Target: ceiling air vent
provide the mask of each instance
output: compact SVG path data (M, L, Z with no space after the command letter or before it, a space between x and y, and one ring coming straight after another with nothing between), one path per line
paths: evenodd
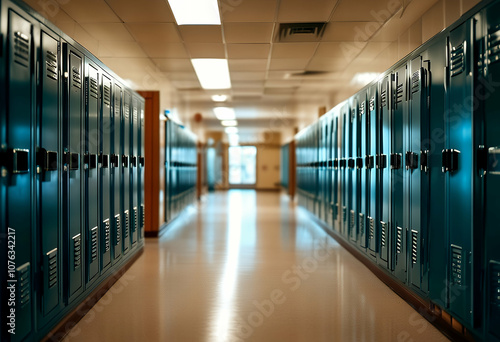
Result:
M279 29L279 34L277 37L276 41L284 43L289 42L319 42L323 36L326 25L323 21L319 23L281 23Z

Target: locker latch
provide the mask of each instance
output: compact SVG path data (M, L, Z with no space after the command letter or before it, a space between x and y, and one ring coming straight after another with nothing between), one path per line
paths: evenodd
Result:
M129 157L125 155L122 155L122 165L124 168L128 168L129 162Z
M374 168L374 157L369 155L368 155L366 156L365 157L365 161L366 167L367 169L371 169Z
M400 169L401 167L401 154L391 154L390 159L391 169Z
M355 166L355 159L353 158L349 158L348 161L348 167L349 169L353 169Z
M357 158L356 159L356 168L358 169L362 169L363 167L363 158L359 157Z
M415 153L410 151L407 151L405 160L406 170L410 170L417 169L418 167L418 154Z
M442 172L453 172L458 170L458 159L460 152L460 151L453 149L446 149L442 151Z
M118 168L119 166L119 156L115 154L112 154L110 157L110 165L115 168Z
M429 151L427 150L423 150L425 151L421 151L421 156L420 167L421 171L426 172L428 171L428 157Z
M39 172L56 171L57 169L57 152L53 151L47 151L46 149L42 148L38 148L37 151L36 160L37 166L39 169L38 173Z
M383 169L387 167L387 156L383 154L380 154L376 156L377 169Z
M339 159L335 158L337 159L334 159L333 164L334 169L338 169L339 167Z
M328 163L327 166L328 168L332 168L333 166L333 160L330 160L326 163Z
M346 160L345 158L341 158L339 162L340 164L340 168L346 168Z
M25 173L29 172L29 151L25 149L11 149L7 151L7 156L5 165L10 172L14 174L18 174Z
M136 167L137 165L137 157L135 156L133 156L129 159L131 159L131 167Z
M145 166L145 157L139 157L139 161L142 168L143 167Z
M97 155L95 154L85 154L84 156L84 160L85 168L88 169L93 169L97 168Z
M98 158L98 161L101 166L101 168L108 168L109 166L109 156L101 153Z

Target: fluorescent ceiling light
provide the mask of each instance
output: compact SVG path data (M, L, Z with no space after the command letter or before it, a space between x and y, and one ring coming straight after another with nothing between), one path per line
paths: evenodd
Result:
M230 147L231 146L237 146L239 143L239 138L238 134L230 134L228 137Z
M238 133L238 128L236 127L226 127L225 129L225 133L227 134L231 134Z
M237 121L235 120L223 120L222 122L221 120L221 125L224 126L237 126Z
M228 61L225 59L191 59L194 68L198 78L201 84L202 88L207 89L227 89L231 88L230 76L229 75Z
M211 97L214 102L225 102L227 99L227 95L214 95Z
M169 3L175 18L178 25L221 25L218 3L217 0L168 0Z
M213 109L214 113L218 120L222 120L220 121L227 120L235 120L235 112L233 108L225 107L217 107Z

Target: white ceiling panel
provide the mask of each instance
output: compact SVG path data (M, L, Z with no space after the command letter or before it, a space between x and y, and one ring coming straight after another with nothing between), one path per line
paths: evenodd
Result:
M77 22L81 23L98 22L102 23L121 22L121 21L109 6L104 0L90 0L80 1L74 0L72 1L60 1L56 6L59 4L62 9Z
M281 0L278 15L278 21L283 23L306 22L325 22L329 20L331 13L337 2L337 0L310 0L306 1L302 0Z
M224 49L224 44L220 43L188 43L190 44L185 44L187 51L191 58L226 58L225 47Z
M173 59L190 58L183 43L165 43L161 44L155 43L140 43L141 47L148 56L152 58L175 58Z
M224 22L274 22L277 0L233 0L231 1L221 1L221 15Z
M313 55L319 43L274 43L272 51L272 59L286 59L290 58L299 59L310 59Z
M222 30L221 26L217 25L182 25L178 27L182 38L185 43L222 43Z
M272 23L223 23L225 39L226 43L271 43L274 24Z
M81 25L86 31L96 39L100 41L134 41L133 37L122 23L86 23Z
M164 43L181 43L182 41L179 34L177 29L177 25L172 23L129 23L125 25L137 42L144 43L155 43L159 44Z
M228 58L239 59L263 59L268 58L270 50L271 44L227 44L226 46L227 48Z
M174 17L166 0L148 0L147 4L141 1L133 0L105 0L113 10L120 18L123 22L131 22L170 23L175 22Z

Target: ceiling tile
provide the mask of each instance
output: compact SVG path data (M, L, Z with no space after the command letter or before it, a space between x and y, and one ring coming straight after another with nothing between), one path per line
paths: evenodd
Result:
M339 4L335 10L332 19L335 21L369 21L384 22L388 19L402 7L402 1L372 0L358 0L354 1L350 0L340 0Z
M230 1L221 1L221 14L224 22L274 22L277 0L234 0Z
M383 51L388 48L391 44L392 43L386 42L368 42L362 52L358 57L356 60L359 61L364 61L369 62L375 59Z
M154 58L189 58L189 56L183 43L165 43L161 44L155 43L140 43L141 47L148 56Z
M283 87L281 88L277 87L274 87L270 88L265 88L264 90L264 94L267 95L278 95L293 94L297 89L297 87Z
M263 91L264 83L266 83L262 80L258 81L259 80L248 80L244 81L236 80L232 80L232 85L233 93L235 90L242 91L245 89L251 89L255 90L257 88L261 88L262 92Z
M172 85L178 89L198 89L200 88L200 84L198 80L193 80L195 81L189 80L181 80L179 81L171 81Z
M362 50L365 47L366 43L362 42L324 42L319 44L319 46L315 53L314 57L321 58L331 58L344 59L347 61L349 61L356 57Z
M189 59L153 59L153 61L158 68L162 71L167 72L190 72L188 71L194 72L194 69Z
M436 34L440 32L445 26L444 19L445 21L444 6L444 1L439 1L425 13L422 17L422 40L426 41Z
M314 57L307 66L307 70L314 71L329 71L327 72L336 71L341 71L351 62L343 58L334 58Z
M109 5L120 18L125 22L138 22L173 23L175 20L173 15L166 0L148 0L147 5L143 2L135 0L105 0Z
M237 71L265 71L267 68L268 59L229 59L228 64L229 62L229 66L230 72Z
M278 15L278 21L283 23L304 22L325 22L329 20L331 13L337 2L337 0L311 0L307 1L301 0L281 0Z
M284 59L289 58L296 58L294 59L301 58L311 58L315 51L319 43L274 43L272 51L272 58Z
M75 27L74 32L72 36L71 37L75 40L82 45L92 53L96 55L98 52L99 46L99 42L86 31L83 27L78 24L75 24L74 29Z
M300 86L302 82L302 80L290 79L286 80L267 80L265 83L265 87L268 88L282 88L291 87L296 88Z
M188 80L193 81L198 80L196 73L193 71L191 72L185 71L183 72L170 72L168 78L173 81L175 80L180 81L186 81Z
M177 29L176 24L170 23L129 23L125 25L129 30L133 37L140 43L180 43L182 42Z
M120 20L109 6L104 0L86 0L84 3L80 1L64 1L64 5L61 0L59 3L62 9L70 16L75 20L80 23L97 22L105 23L118 22L122 22Z
M155 69L154 65L149 58L124 58L108 57L104 57L100 60L111 69L120 75L127 74L128 72L133 73L137 72L154 71ZM128 78L123 76L121 77Z
M231 72L230 73L231 80L248 81L257 81L264 80L266 76L266 72L233 72L235 71Z
M187 50L191 58L226 58L225 50L224 48L224 44L220 43L190 43L185 45Z
M226 43L271 43L274 23L223 23L225 39Z
M309 61L309 59L276 59L272 58L271 61L270 66L270 70L288 70L305 69Z
M123 24L119 23L87 23L82 25L85 30L96 39L100 41L135 41L131 35Z
M227 44L226 46L229 58L240 59L263 59L268 58L271 44Z
M374 22L340 22L332 21L327 24L324 34L321 41L324 42L349 41L366 41L380 28L381 24Z
M105 42L99 42L99 50L98 57L146 57L145 53L138 43L134 42L112 41Z
M185 43L222 43L222 30L221 26L217 25L180 25L179 29L182 38Z

